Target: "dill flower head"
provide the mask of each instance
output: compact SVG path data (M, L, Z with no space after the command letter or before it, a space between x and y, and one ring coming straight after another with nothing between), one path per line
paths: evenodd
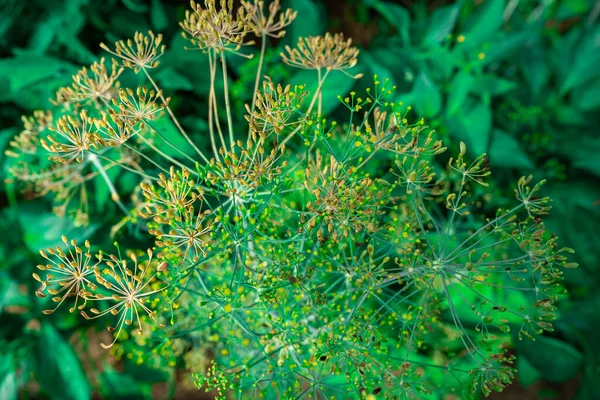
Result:
M53 121L53 114L49 111L35 110L32 116L27 117L23 115L22 119L24 129L9 142L10 149L6 150L5 155L16 158L20 157L25 154L30 155L35 155L40 144L39 135L47 129L49 128Z
M279 13L281 9L280 0L274 0L269 5L269 13L267 17L264 12L264 1L260 0L254 0L254 4L249 1L242 1L243 6L251 17L248 24L258 37L269 36L276 38L280 38L284 36L286 32L282 29L291 24L297 16L297 12L290 9L285 10L283 13Z
M92 282L90 277L99 261L93 262L89 242L85 241L85 249L80 248L74 240L69 241L63 234L62 240L66 247L66 252L59 247L40 250L40 255L49 262L45 265L37 265L38 269L43 272L43 278L33 272L34 279L41 283L41 287L35 292L38 297L46 297L46 293L52 296L52 301L58 303L54 309L44 310L44 314L52 314L67 298L74 297L74 304L68 311L73 312L76 308L80 310L84 308L86 304L85 292L96 289L96 285Z
M97 265L94 269L94 277L98 284L108 291L109 295L102 292L92 293L84 293L90 301L108 300L113 305L101 311L95 308L90 308L91 315L81 310L81 315L87 319L94 319L110 315L117 319L115 326L108 326L108 332L114 332L114 340L109 344L100 343L103 348L111 348L117 340L124 326L135 324L139 334L143 334L142 321L143 315L156 322L155 316L156 312L147 305L150 297L164 290L168 286L164 285L154 289L151 284L161 268L164 272L165 267L161 265L155 266L152 260L152 252L149 248L147 252L147 260L144 264L139 262L135 253L131 253L128 259L122 258L119 250L119 255L108 255L106 260L103 264L103 268Z
M222 161L211 160L210 168L205 178L214 185L222 183L225 194L234 196L238 199L243 199L249 196L253 190L266 183L273 182L287 164L286 161L278 162L285 151L285 146L274 144L269 151L262 139L254 140L251 136L246 143L246 146L240 141L234 143L231 151L221 149Z
M118 41L115 44L115 49L113 50L103 43L99 44L101 48L122 60L122 66L133 69L137 74L141 69L150 68L156 68L159 64L158 58L164 54L165 47L162 43L162 34L155 35L152 31L148 31L147 36L139 32L135 32L133 42L131 39Z
M201 256L206 256L207 251L210 247L210 233L212 229L212 222L207 218L211 211L199 209L196 213L193 209L185 211L180 219L171 223L163 228L151 229L148 231L157 238L156 244L161 250L161 256L169 259L173 259L180 264L186 262L190 258L193 262L197 262Z
M156 222L168 224L172 220L181 220L182 216L193 208L193 204L203 195L203 190L196 187L196 183L190 176L190 172L186 169L177 170L177 172L174 167L170 167L169 178L163 174L159 174L158 187L147 183L141 183L142 194L146 198L147 202L141 215L145 218L153 218Z
M162 98L162 91L149 90L145 87L138 87L135 92L128 88L119 90L119 100L113 98L113 105L117 107L117 110L109 109L109 113L116 115L119 120L135 125L142 121L153 120L162 110L166 108L171 98L166 98L163 103Z
M287 64L298 68L307 69L316 69L339 70L343 71L353 67L357 64L359 51L356 47L352 47L352 39L344 39L343 34L339 33L333 35L327 33L323 36L316 36L302 37L298 39L298 43L296 48L292 49L288 46L284 47L287 53L281 52L282 60ZM362 76L358 74L355 78Z
M93 122L96 128L96 131L93 136L92 141L98 147L117 147L126 142L136 132L132 126L117 113L106 113L102 112L100 118L94 118Z
M307 93L303 91L303 87L299 86L295 86L293 91L290 85L284 87L279 84L275 85L268 76L263 83L262 91L258 90L256 94L256 100L254 112L252 112L250 106L246 104L246 109L248 113L245 117L249 123L254 141L257 135L264 139L274 132L278 135L287 127L294 125L299 120L292 118L297 114L302 100Z
M87 102L91 101L96 103L109 101L114 97L116 88L117 90L119 85L117 80L124 68L118 68L114 61L111 70L107 69L103 58L98 62L94 62L89 68L83 67L77 74L73 76L73 83L71 88L64 89L67 93L63 94L64 101L73 102Z
M335 242L343 237L347 238L352 233L358 233L365 231L372 233L376 230L375 217L377 215L380 203L390 191L390 185L382 181L376 182L367 176L360 178L355 177L332 156L327 161L319 154L305 171L305 179L304 186L312 196L306 207L313 215L307 222L307 228L311 229L323 225L323 232L320 228L317 232L321 240L325 231Z
M190 3L191 10L186 10L184 21L180 22L180 25L184 31L183 36L191 41L195 45L205 52L209 50L214 50L218 52L228 51L233 53L237 53L241 46L251 44L254 42L244 42L245 37L250 29L248 25L252 15L246 13L244 7L239 7L236 13L233 9L233 0L221 0L219 9L216 0L204 0L204 8L192 0Z
M60 155L52 156L49 159L65 164L69 164L74 161L78 162L82 162L84 158L85 152L89 151L92 143L93 127L93 121L88 115L84 109L79 115L79 119L75 119L70 115L66 115L60 118L54 126L48 127L56 136L47 136L47 140L41 139L40 141L44 149L52 153L57 153Z

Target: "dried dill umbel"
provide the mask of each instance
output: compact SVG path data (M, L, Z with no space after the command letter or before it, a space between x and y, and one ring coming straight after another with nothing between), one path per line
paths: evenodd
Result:
M302 38L282 53L283 65L315 71L317 87L314 91L269 79L261 70L268 39L280 39L297 16L295 10L282 10L280 2L246 1L237 9L232 1L207 0L201 3L192 2L180 25L199 57L208 57L207 130L200 132L187 131L153 77L154 71L166 49L161 35L149 32L100 47L117 59L110 70L102 60L76 74L73 84L58 91L54 109L24 118L24 130L9 143L13 177L29 182L28 189L53 198L58 215L72 216L77 208L79 223L110 223L87 199L87 188L92 179L109 193L112 209L119 214L111 230L117 246L105 252L84 239L83 245L63 237L62 245L41 251L44 262L32 276L41 284L36 293L46 303L46 313L69 311L98 323L112 335L102 346L138 362L185 368L199 389L246 398L358 398L362 397L413 398L442 397L459 391L475 396L501 390L514 379L514 358L508 350L514 338L528 340L553 328L564 269L575 267L555 236L549 235L542 219L550 210L550 200L543 195L543 185L526 176L516 183L515 199L492 215L482 214L491 171L484 155L471 154L463 143L444 144L423 121L411 122L410 107L397 102L393 86L374 75L373 86L364 93L339 93L339 101L348 112L345 120L335 122L322 115L323 86L332 71L342 71L351 79L362 78L352 70L360 61L360 51L341 33ZM226 54L259 58L252 102L246 106L246 115L237 115L230 106ZM119 79L126 74L139 74L139 87L125 87ZM151 249L123 248L120 243L141 243L126 236L151 242ZM136 189L127 193L118 182L125 176L136 181ZM217 79L223 79L223 95L217 95ZM261 50L252 48L253 36L261 40ZM172 123L176 128L167 134L163 126ZM456 147L455 156L439 157Z

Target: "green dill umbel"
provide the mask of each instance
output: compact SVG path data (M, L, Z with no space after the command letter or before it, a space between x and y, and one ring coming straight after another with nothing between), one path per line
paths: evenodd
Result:
M142 364L163 361L189 370L199 388L215 391L222 398L419 398L454 393L467 398L502 390L514 378L513 357L508 351L513 338L531 340L544 331L551 331L564 268L573 267L554 235L548 233L541 218L549 209L549 201L529 176L518 181L513 205L486 216L479 205L485 198L489 168L485 154L470 160L463 142L457 155L444 159L447 148L423 122L411 123L408 107L393 100L395 88L375 75L372 88L363 93L339 93L348 115L344 121L329 120L322 115L323 85L332 71L340 70L353 79L362 78L351 69L359 62L359 50L340 34L301 38L295 48L286 47L281 59L291 67L314 70L317 86L314 92L263 77L261 66L268 38L281 38L297 12L281 9L278 0L266 5L263 1L245 2L236 11L231 1L206 0L202 5L193 2L180 25L198 55L209 59L208 129L187 133L151 74L165 51L160 33L136 33L134 38L100 46L116 58L108 69L103 59L75 75L71 86L58 90L53 111L39 111L24 119L25 130L12 141L8 154L16 159L11 174L29 189L53 198L56 212L84 225L90 222L88 191L94 179L100 178L125 216L111 231L122 238L132 226L154 241L153 249L122 249L117 243L114 255L63 238L65 247L40 251L46 261L33 276L41 285L36 295L50 298L51 307L44 313L63 311L107 322L112 341L102 346ZM235 114L230 104L226 53L251 58L253 36L262 42L253 96L244 116ZM137 177L137 190L120 194L113 178L123 171ZM118 78L127 73L140 74L148 86L122 87ZM163 133L159 121L168 119L177 127L177 141ZM223 96L216 96L218 74L223 78Z

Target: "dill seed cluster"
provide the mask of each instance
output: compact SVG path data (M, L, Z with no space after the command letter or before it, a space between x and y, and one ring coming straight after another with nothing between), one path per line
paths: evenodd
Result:
M208 125L205 131L184 130L152 75L165 51L161 34L147 32L102 48L114 58L111 65L103 58L75 74L71 85L57 91L53 110L41 110L23 118L24 130L12 141L6 154L14 158L11 174L25 189L53 199L56 213L84 226L98 216L90 199L91 186L100 180L124 217L110 231L118 239L137 231L152 243L151 249L121 248L103 250L62 237L64 246L39 251L45 263L32 275L41 285L35 294L49 300L46 313L69 312L106 322L111 341L101 346L141 364L161 362L187 370L199 388L217 393L220 398L363 398L420 399L436 393L453 393L469 398L501 390L514 379L514 357L508 350L513 339L531 340L544 331L551 331L564 268L575 267L555 237L547 232L542 218L551 208L541 185L527 176L518 181L512 205L486 214L484 206L489 168L485 154L472 159L461 142L458 154L445 158L446 147L423 121L410 122L410 108L395 100L394 88L375 75L372 87L364 93L339 93L347 118L337 122L322 116L323 86L331 71L340 70L354 80L362 77L352 70L359 61L359 50L340 34L300 38L294 48L286 47L280 58L291 68L314 70L317 87L313 92L265 77L261 67L267 43L282 37L298 13L282 9L279 2L245 1L235 10L232 0L206 0L201 4L193 1L180 24L192 48L209 60ZM255 41L261 44L255 90L243 116L231 109L226 54L250 59ZM135 191L119 192L114 180L122 172L138 179ZM139 87L122 87L119 78L128 73L140 74L145 83ZM162 119L171 120L179 137L177 143L156 123ZM217 76L223 77L223 96L218 96ZM433 377L432 370L445 372L443 381Z

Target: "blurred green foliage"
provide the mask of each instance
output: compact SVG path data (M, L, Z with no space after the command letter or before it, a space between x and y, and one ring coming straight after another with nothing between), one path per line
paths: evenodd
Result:
M562 382L578 379L578 399L600 398L600 341L595 339L600 326L600 238L597 233L600 222L600 44L600 2L589 0L536 1L528 0L441 1L435 2L411 1L353 0L345 1L290 0L286 2L303 16L293 24L280 46L294 43L298 36L323 34L326 30L342 30L362 46L360 69L367 75L377 74L397 87L397 100L413 106L414 114L436 128L451 147L463 140L473 155L488 152L493 172L494 206L500 206L513 195L510 183L525 173L550 180L545 193L554 199L553 210L546 222L566 246L574 248L580 267L564 275L571 296L563 302L556 332L516 348L519 385L527 387L539 381ZM86 335L77 335L74 317L66 313L40 319L43 304L35 297L31 269L40 260L36 250L58 244L61 233L75 239L92 237L99 244L111 242L109 221L118 222L118 213L104 188L92 194L95 210L108 223L77 227L67 219L56 217L46 202L16 191L10 182L0 189L0 344L0 399L16 399L18 391L51 398L88 399L94 390L106 398L150 398L152 383L170 381L165 397L174 394L174 371L135 366L127 361L113 368L105 355L96 360L88 349ZM0 0L0 149L4 150L11 139L21 128L20 116L47 107L57 88L67 85L80 65L89 65L101 54L98 42L110 43L149 29L164 33L168 47L155 78L172 99L171 106L187 127L206 127L207 59L194 52L186 52L178 27L170 21L181 20L187 2L151 0L56 0ZM365 89L370 79L355 81L341 74L332 74L325 85L323 111L334 116L339 110L336 95ZM241 112L250 98L257 61L229 63L234 74L234 107ZM265 60L266 75L293 85L316 81L309 71L290 72L281 66L278 51L270 51ZM116 181L120 191L132 192L126 173ZM0 162L6 172L7 158L0 153ZM129 232L129 241L138 240L134 232Z

